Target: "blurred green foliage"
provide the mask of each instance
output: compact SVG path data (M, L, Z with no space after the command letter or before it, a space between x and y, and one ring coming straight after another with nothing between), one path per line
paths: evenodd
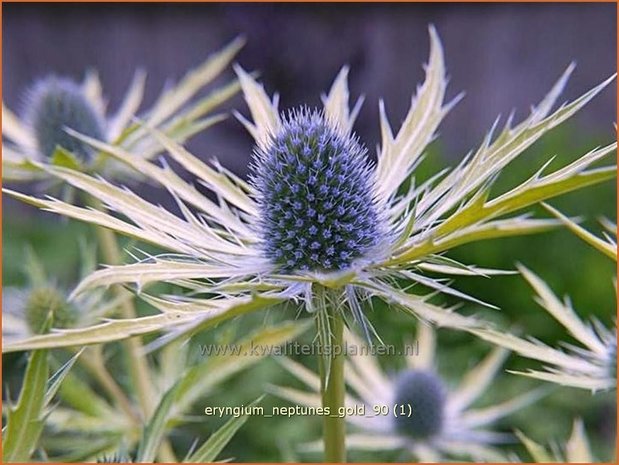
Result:
M615 265L566 230L559 228L543 235L494 240L463 246L450 252L449 256L465 263L494 268L513 269L516 262L521 262L548 282L557 295L569 295L577 312L583 317L598 318L607 326L615 324ZM614 392L592 396L588 392L574 389L554 388L551 394L536 404L509 418L500 425L501 430L522 429L529 437L541 443L567 440L573 418L579 416L583 418L598 458L609 461L614 448L616 400ZM3 221L3 277L5 286L19 286L23 284L21 269L27 246L32 246L59 283L74 284L79 268L78 236L94 239L93 230L87 226L38 213L22 217L5 210ZM489 279L473 277L459 278L455 284L456 288L499 307L498 311L463 303L462 312L480 314L505 326L550 343L570 340L561 327L533 301L531 290L518 274ZM221 456L243 461L317 460L319 456L294 452L295 445L320 438L321 419L317 418L255 418L250 418ZM226 421L202 416L204 405L231 406L247 404L267 390L269 385L297 385L273 359L267 359L229 381L195 407L189 422L173 431L172 439L178 451L188 450L194 438L207 436ZM558 156L550 166L552 170L564 165L594 146L608 141L608 132L583 138L574 127L566 126L552 132L506 169L507 176L498 180L496 192L500 192L531 175L552 155ZM571 216L580 216L589 230L599 233L598 217L603 216L616 220L616 186L611 182L553 200L552 205ZM439 370L452 385L491 348L467 335L450 331L439 331ZM249 332L258 325L297 317L297 308L279 307L266 312L244 317L194 338L195 356L199 356L196 343L225 341ZM378 303L368 316L387 344L401 345L414 334L415 322L411 317ZM505 399L540 383L503 373L494 385L483 402ZM420 179L454 162L435 142L418 172ZM4 380L23 376L24 363L21 356L4 357L3 372ZM408 458L398 453L367 454L352 453L350 459L357 461L400 461ZM403 367L403 360L396 357L384 357L380 360L387 372L392 373ZM510 357L506 366L512 369L531 368L535 363ZM283 405L279 399L267 395L262 404L268 412L272 405ZM316 360L306 359L301 362L313 368ZM139 311L152 312L142 303ZM311 343L311 334L306 334L304 342ZM540 208L535 214L547 216L546 212ZM457 301L443 298L443 302L453 304ZM118 363L113 356L109 363ZM513 450L523 451L514 444Z

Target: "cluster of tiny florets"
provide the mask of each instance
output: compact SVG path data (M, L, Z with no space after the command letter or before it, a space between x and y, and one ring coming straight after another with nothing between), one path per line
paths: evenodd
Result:
M379 223L374 195L373 174L366 152L356 138L340 130L320 113L304 109L290 113L282 123L280 130L274 135L267 149L257 151L252 168L252 181L257 190L261 221L259 228L265 255L285 271L336 271L348 268L354 260L369 252L377 243L379 235Z
M402 415L395 417L395 427L402 434L417 440L423 440L428 439L440 433L444 422L444 413L446 402L446 390L443 382L437 375L428 371L411 370L401 373L395 383L395 393L394 400L397 405L412 406L412 416Z
M50 286L33 288L27 297L25 304L25 319L31 331L36 334L40 334L46 330L46 323L55 328L65 328L70 327L75 323L77 316L75 309L67 301L63 294L55 288Z
M66 127L83 134L100 140L104 139L104 123L94 107L88 100L81 86L71 80L52 76L37 82L29 93L26 115L32 127L39 152L45 156L50 157L57 147L61 147L82 158L89 158L93 152L91 147L66 132Z

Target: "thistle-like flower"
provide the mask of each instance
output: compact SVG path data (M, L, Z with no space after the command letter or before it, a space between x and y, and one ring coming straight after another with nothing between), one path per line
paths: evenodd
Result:
M421 323L417 334L418 350L406 355L407 369L392 376L382 371L376 357L351 333L347 334L347 358L345 376L347 385L355 393L346 396L346 405L353 413L345 417L353 429L347 436L348 449L372 451L391 450L407 450L415 461L432 462L466 458L476 461L505 461L505 455L494 445L513 441L513 435L492 430L493 423L531 404L547 392L543 389L533 390L497 404L477 408L472 407L492 384L509 351L497 347L466 374L458 386L453 388L453 380L439 373L435 358L435 334L431 327ZM292 374L314 392L309 392L286 387L273 387L273 393L296 404L314 407L320 407L319 378L301 365L289 359L281 359L281 364ZM309 451L314 450L317 444L311 443L302 447ZM360 406L365 406L365 414L358 413Z
M521 265L520 272L536 291L540 305L568 331L583 347L579 347L571 344L564 344L565 350L551 347L535 339L526 339L495 329L472 329L473 333L490 342L508 348L521 356L545 363L544 370L532 370L515 373L562 385L591 390L592 392L616 389L617 379L617 331L605 327L601 322L594 320L592 325L583 322L575 312L568 300L562 302L539 277Z
M552 291L542 279L523 266L519 266L520 272L537 293L537 302L575 338L583 347L563 343L564 349L553 348L535 339L526 339L495 329L472 329L473 333L490 342L507 348L524 357L545 363L544 370L533 370L515 373L562 385L591 390L592 392L616 389L617 383L617 340L616 321L614 329L608 328L598 320L593 320L591 324L586 323L577 315L568 299L561 301ZM606 231L605 240L598 238L553 208L546 205L547 209L561 220L571 231L604 254L616 261L617 257L616 239L610 235L616 233L616 225L606 220L602 221Z
M3 306L2 313L2 335L3 345L59 329L73 329L94 324L100 317L113 316L122 299L110 299L105 289L97 289L69 301L68 286L64 286L54 280L44 268L37 256L32 252L28 252L24 269L27 285L23 287L10 286L3 288L2 295ZM95 255L87 252L86 247L81 246L81 254L84 264L81 279L96 269ZM130 293L124 293L124 299L132 298Z
M93 148L69 135L65 130L65 127L101 140L106 140L103 118L98 112L96 107L89 102L82 88L73 81L52 76L36 83L31 92L27 109L27 120L32 128L38 151L47 158L52 156L57 147L61 147L83 158L89 158L92 154Z
M62 328L70 327L75 323L76 317L76 310L71 304L66 301L66 297L61 294L59 290L53 287L34 288L29 294L25 302L25 318L29 328L35 333L41 333L47 320L49 315L55 327Z
M277 98L272 99L249 74L237 67L237 72L253 121L237 115L256 142L251 182L245 182L215 162L211 165L199 160L147 121L143 127L167 150L171 158L217 195L218 203L207 197L165 165L161 167L142 156L82 134L74 136L166 187L178 201L182 218L143 199L131 191L65 167L46 167L47 172L101 200L109 212L93 211L53 199L40 199L7 190L11 195L44 209L101 226L155 245L170 253L141 256L136 263L105 268L92 274L73 292L76 296L93 287L133 283L141 292L149 284L162 281L176 284L192 292L192 297L140 294L162 313L125 321L108 321L73 336L71 344L109 341L162 330L169 330L161 342L214 325L225 319L287 301L301 302L306 309L315 313L323 336L329 334L329 320L320 309L332 306L340 315L352 315L369 338L373 330L362 309L363 301L375 297L436 325L457 328L475 327L479 322L428 302L429 296L407 293L407 283L419 283L428 289L475 300L453 289L439 276L488 275L499 272L462 264L442 256L453 247L479 240L540 232L559 225L559 221L512 215L542 200L614 177L616 167L588 168L614 150L616 143L590 151L574 162L545 175L542 171L499 197L489 198L492 183L507 165L544 134L574 114L611 82L612 77L572 102L550 112L573 67L567 71L527 119L512 127L509 123L495 139L491 131L474 155L465 157L457 167L419 184L413 175L428 144L434 139L439 123L459 98L445 104L446 78L442 47L434 28L430 29L431 50L425 78L399 131L395 135L388 121L384 105L380 103L381 146L375 167L366 158L365 148L351 131L362 100L350 109L346 67L340 72L324 100L323 110L299 109L280 116ZM5 351L67 344L62 332L4 346Z
M264 256L287 272L312 271L330 272L349 269L355 260L369 256L385 232L381 230L372 181L372 172L363 147L350 135L342 131L322 114L303 109L291 113L267 149L258 151L253 169L253 179L258 201L260 218L259 233Z
M144 72L137 71L116 113L106 114L107 103L102 94L102 85L96 72L89 72L82 83L52 75L35 82L26 94L23 114L19 117L3 105L2 111L3 161L3 181L25 181L43 179L48 175L36 165L42 162L68 166L82 171L124 178L135 178L141 176L137 172L127 170L127 165L117 162L71 135L75 132L131 150L146 159L151 159L161 152L161 146L133 121L143 99L146 76ZM150 109L143 112L143 119L181 144L197 133L224 118L220 115L207 117L214 109L235 94L239 87L237 82L232 82L193 102L189 102L228 66L242 45L242 41L237 39L190 72L175 86L165 90Z

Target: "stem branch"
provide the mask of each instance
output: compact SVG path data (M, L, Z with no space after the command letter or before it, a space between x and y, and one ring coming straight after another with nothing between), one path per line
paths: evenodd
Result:
M132 382L137 392L143 414L147 419L152 413L155 406L155 395L149 369L147 360L142 352L142 346L138 338L128 338L124 343L128 351L129 355L128 359ZM113 232L103 227L98 227L97 232L103 255L106 262L110 265L120 265L120 252ZM122 299L120 306L123 318L131 319L137 316L132 300L126 299ZM115 290L119 293L124 291L116 286Z
M82 364L97 380L102 387L108 394L132 421L135 425L140 425L140 418L133 409L130 401L116 382L107 369L103 360L100 346L93 346L90 351L83 355L80 359Z

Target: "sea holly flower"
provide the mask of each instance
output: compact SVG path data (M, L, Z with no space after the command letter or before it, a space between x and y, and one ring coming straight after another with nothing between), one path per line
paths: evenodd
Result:
M493 430L493 424L534 402L546 393L545 389L533 390L495 404L475 407L476 403L492 385L508 354L507 350L497 347L465 374L459 384L440 371L435 358L436 337L432 327L420 323L415 350L405 354L407 367L398 373L388 374L383 371L376 356L352 333L347 333L345 377L349 391L345 403L349 413L345 418L351 427L346 440L349 450L366 451L405 451L411 455L413 460L425 462L438 462L456 459L502 462L507 459L496 445L514 441L512 434ZM316 375L292 359L280 359L281 365L311 390L309 391L277 386L271 389L275 394L295 404L311 407L320 407L319 387L321 382ZM317 448L319 444L309 443L300 447L309 452Z
M3 345L39 334L52 332L56 329L68 329L94 325L99 318L113 316L121 301L132 298L131 293L125 292L122 297L110 298L107 291L101 287L69 301L69 287L51 277L37 256L29 250L25 261L24 272L27 284L19 287L13 286L4 287L2 293L3 308L2 313L2 335ZM96 258L92 249L88 250L84 242L80 246L82 262L81 280L96 269Z
M339 74L319 110L301 108L280 116L277 97L270 99L263 87L238 66L237 73L253 121L238 115L256 142L251 181L246 182L216 163L203 163L148 120L139 127L168 152L171 158L217 196L217 202L194 188L166 164L158 165L136 151L70 131L79 140L165 187L177 200L181 217L145 200L133 192L66 166L35 165L40 169L99 200L105 209L87 209L51 198L41 199L7 190L12 196L41 208L98 225L158 246L166 252L152 255L140 252L134 264L112 265L90 275L74 290L74 297L92 288L131 283L160 314L112 320L85 328L35 336L3 347L4 351L102 343L155 332L166 332L151 348L187 336L231 318L286 302L296 302L314 316L321 353L319 358L323 404L337 408L343 401L343 358L330 350L341 345L345 318L354 318L369 339L373 330L364 313L362 303L377 298L435 325L469 330L481 323L428 301L437 292L475 300L450 287L441 276L498 274L502 272L458 263L444 256L453 247L479 240L540 232L561 224L555 219L537 219L513 214L543 200L615 177L615 167L590 168L617 148L615 143L590 151L568 165L545 175L547 164L532 177L500 196L490 197L493 182L509 163L548 131L572 116L613 80L614 75L579 98L550 112L573 67L569 68L526 120L512 127L511 120L496 138L492 129L477 151L453 168L420 183L413 176L427 145L434 139L439 123L459 98L445 102L446 75L442 48L436 31L430 27L431 51L424 84L420 87L399 130L394 134L382 103L379 109L382 138L376 166L367 161L365 148L352 132L360 101L350 110L346 66ZM343 419L325 418L325 461L345 462ZM172 283L186 290L188 295L150 295L143 291L147 285L159 282ZM417 283L432 292L420 295L407 292L409 285Z
M608 328L598 320L594 320L590 323L583 321L574 310L569 299L560 300L540 277L521 265L518 269L538 295L536 301L574 337L580 346L563 343L564 348L554 348L534 339L525 339L493 328L473 329L473 333L490 342L508 348L523 357L543 362L544 369L515 373L557 384L590 390L594 392L616 389L617 381L617 340L616 321L613 328ZM604 240L595 236L555 209L547 205L547 209L556 216L573 232L588 243L615 261L617 260L616 225L606 219L601 222L606 231Z
M18 116L3 104L2 110L3 162L3 181L26 181L49 178L48 174L35 164L43 162L72 167L82 171L124 178L136 178L140 175L71 135L72 130L140 154L143 159L151 159L161 153L162 147L135 123L134 119L141 106L145 89L146 73L137 71L118 109L113 113L107 111L107 103L102 92L102 85L96 72L88 72L82 83L63 77L51 75L36 81L26 93L23 111ZM210 117L206 116L235 94L239 90L238 82L230 82L193 102L190 101L227 67L243 44L238 38L185 75L177 85L167 88L149 109L141 112L142 118L150 125L158 128L179 143L184 142L197 133L222 119L221 115Z
M454 168L420 183L413 176L428 144L435 138L438 124L457 100L444 103L447 83L443 52L437 33L430 28L431 49L425 77L398 132L393 132L382 101L379 110L382 139L376 165L369 163L362 143L351 133L361 100L350 109L346 67L339 73L320 110L301 108L280 116L278 105L250 75L237 67L238 77L253 120L238 116L256 142L251 181L243 181L216 162L206 164L147 122L143 127L168 151L170 157L218 196L216 203L178 176L167 164L160 166L117 146L74 133L75 137L166 187L179 203L181 217L151 203L127 189L65 167L45 166L46 171L101 200L109 211L95 211L52 199L40 199L7 190L11 195L46 210L98 225L155 245L170 253L140 256L135 263L104 268L87 277L74 292L74 297L94 287L133 283L144 298L161 312L155 316L109 321L66 336L61 332L5 346L4 350L21 350L35 347L104 342L152 332L167 331L161 342L208 327L228 318L286 301L300 302L316 316L323 340L329 339L331 320L319 309L334 308L333 313L353 317L369 337L372 329L361 307L365 300L375 297L439 326L465 328L479 325L478 321L428 302L429 296L407 293L407 283L418 283L435 291L475 300L448 286L443 276L490 275L498 271L458 263L444 256L451 248L479 240L540 232L559 225L560 221L513 214L548 198L615 177L615 166L590 167L616 149L616 142L588 152L570 164L546 174L546 164L536 175L497 197L489 195L493 182L509 163L550 130L573 115L611 82L613 76L577 99L550 112L570 74L571 66L525 120L513 127L509 122L496 138L491 130L478 149ZM146 294L146 285L162 281L174 283L192 292L192 297Z
M349 269L356 260L363 259L368 260L381 241L386 241L386 231L382 230L378 207L374 194L371 169L362 146L346 132L339 131L337 125L322 114L302 109L290 114L269 146L263 150L258 149L252 180L257 194L260 220L258 232L265 257L287 272L336 272Z
M41 450L54 461L65 462L76 454L84 460L91 460L107 451L117 451L123 447L133 450L144 436L145 420L156 423L157 408L165 408L170 422L157 423L161 434L168 434L172 427L186 420L185 414L198 402L221 387L222 383L263 359L267 353L252 353L251 348L257 346L277 347L298 336L307 329L307 322L287 321L276 325L267 325L234 340L238 353L218 353L195 361L188 345L169 345L159 353L158 362L149 373L155 405L160 404L151 415L142 417L133 386L123 383L131 375L124 370L108 371L109 362L107 348L116 353L119 348L97 345L81 352L64 365L60 362L68 355L66 350L46 351L49 365L64 373L76 362L82 370L78 376L69 375L63 382L63 389L56 398L53 393L58 388L51 380L48 385L53 387L45 397L51 406L44 413L46 428L40 432L41 440L29 446L33 449ZM103 288L86 293L69 302L64 286L51 278L34 253L28 253L26 263L27 286L3 288L2 335L3 345L41 334L52 334L60 329L74 330L94 324L101 318L110 318L119 313L119 307L123 301L132 298L132 293L126 292L114 298ZM204 446L199 454L195 449L194 461L211 461L224 445L221 441L223 437L230 438L245 421L246 416L231 420L220 439ZM94 249L83 245L81 256L84 274L92 271L95 266ZM163 400L173 384L175 388L173 402ZM146 461L149 455L142 455L140 461ZM60 374L50 378L58 382ZM148 453L154 453L152 443Z

